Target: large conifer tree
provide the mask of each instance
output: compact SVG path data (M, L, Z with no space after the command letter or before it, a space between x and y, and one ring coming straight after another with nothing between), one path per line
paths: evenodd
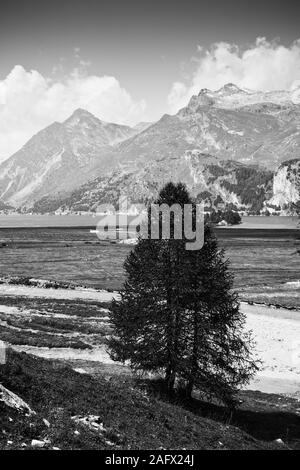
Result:
M169 391L173 391L177 378L184 386L189 396L194 388L200 389L209 396L214 396L231 405L237 388L250 378L255 368L249 350L251 343L250 338L243 333L244 318L239 309L236 294L232 292L232 277L228 270L228 262L224 260L224 253L218 249L217 242L209 227L205 226L205 243L201 250L186 250L186 241L182 230L182 239L174 239L174 215L171 219L170 239L163 239L161 231L158 239L139 239L138 243L128 257L124 265L127 277L120 301L113 301L111 307L111 321L114 327L114 334L109 342L109 350L112 358L121 361L128 361L133 369L157 373L164 371L165 380ZM168 183L162 190L156 203L169 205L178 204L182 207L193 202L183 184Z

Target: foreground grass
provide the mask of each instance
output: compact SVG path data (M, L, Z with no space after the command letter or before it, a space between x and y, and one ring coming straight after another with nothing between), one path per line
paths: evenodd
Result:
M41 298L28 297L24 296L1 296L1 304L3 305L15 307L20 307L26 310L36 311L42 313L62 314L65 316L75 316L83 318L96 317L100 318L107 315L108 302L98 302L85 300Z
M279 448L274 444L260 441L237 428L223 422L218 422L194 412L175 403L169 403L159 398L157 394L136 385L132 378L118 376L109 378L105 376L95 378L91 376L77 373L70 368L59 363L8 350L7 363L0 366L0 382L6 387L25 400L37 414L32 417L23 416L12 411L8 408L0 408L0 424L2 431L0 435L0 449L30 448L31 439L43 439L47 441L46 448L57 447L61 449L220 449L265 449ZM91 429L82 424L77 424L70 418L75 415L97 415L102 424L102 431ZM45 419L50 423L45 425Z
M32 329L37 331L55 333L71 333L73 332L85 334L99 334L103 336L110 334L112 329L109 325L99 319L86 321L80 318L72 319L66 318L47 317L32 315L28 318L20 315L12 319L12 316L6 315L0 313L0 319L4 319L7 325L17 328L25 328Z
M37 347L60 348L87 349L91 349L93 345L102 345L106 343L106 337L111 334L111 328L107 321L108 312L106 303L78 301L78 302L62 299L49 299L17 297L5 296L1 298L1 305L9 307L15 307L16 310L13 314L0 311L0 340L1 340L13 345L25 345Z
M62 336L56 336L53 334L47 333L43 333L43 336L39 333L34 333L30 331L22 330L19 331L14 329L0 325L0 339L5 342L14 345L24 345L36 347L59 348L87 349L91 349L91 346L78 339L69 339Z

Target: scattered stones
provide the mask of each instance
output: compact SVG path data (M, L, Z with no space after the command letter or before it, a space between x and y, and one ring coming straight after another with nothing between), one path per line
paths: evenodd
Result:
M37 448L41 448L45 447L45 445L49 442L45 441L44 441L33 439L31 442L31 446Z
M283 441L281 441L283 440L279 438L274 441L275 442L280 445L285 445Z
M105 440L105 443L109 446L113 446L116 444L108 440Z
M74 368L74 372L75 371L80 374L88 374L88 373L85 369L81 368Z
M70 418L76 423L81 424L87 426L88 428L92 430L96 430L99 432L105 432L106 430L103 425L104 424L100 421L100 417L96 415L91 415L85 416L77 415Z

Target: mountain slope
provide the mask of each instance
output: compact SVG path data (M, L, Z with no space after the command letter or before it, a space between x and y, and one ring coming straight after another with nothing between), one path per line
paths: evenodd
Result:
M193 151L188 151L182 156L150 161L141 168L119 170L106 177L100 177L88 182L66 197L44 198L36 202L33 208L34 212L42 213L56 211L97 211L98 205L106 203L113 204L116 208L120 196L127 196L129 203L133 205L150 201L156 198L161 187L169 181L184 182L193 196L198 200L204 199L207 206L219 204L223 205L232 204L238 208L256 212L262 209L265 201L272 197L273 173L268 170L262 169L257 166L250 166L233 161L220 161L215 157L208 154L203 154Z
M261 103L254 105L245 106L246 101L239 100L240 107L217 107L210 93L202 90L197 97L192 97L188 105L179 111L175 116L165 115L157 122L141 133L125 141L119 145L119 150L122 155L122 163L134 161L138 165L142 165L147 161L167 156L172 157L181 155L187 150L196 150L202 153L208 153L216 156L223 160L228 159L250 164L258 164L274 169L281 161L298 157L300 149L300 105L291 102L283 104ZM231 94L226 94L224 89L223 97L231 98Z
M79 108L72 116L63 123L55 123L41 131L26 143L22 149L0 165L0 197L3 201L18 205L28 204L46 194L50 196L54 193L71 191L89 179L97 176L102 172L108 171L113 165L114 145L134 134L136 131L126 126L102 122L91 114Z
M176 181L180 179L186 182L190 190L196 195L202 191L207 191L239 206L253 207L253 194L249 202L245 202L237 190L227 185L228 190L224 194L224 183L220 186L219 181L207 184L205 175L209 175L211 162L223 171L225 166L232 168L233 163L256 168L263 180L267 171L275 171L283 161L300 158L300 88L290 92L283 91L266 93L242 90L231 83L214 92L204 90L192 97L189 103L174 116L165 115L155 124L141 123L134 128L101 121L86 111L79 109L63 123L55 123L38 133L17 153L0 165L0 200L16 207L53 207L53 201L72 199L80 201L73 193L85 191L80 186L94 187L91 180L100 179L104 191L110 191L111 181L115 179L129 181L130 185L123 190L131 196L136 186L138 197L146 198L153 196L155 192L153 188L171 179ZM266 201L271 198L268 181L264 187L265 197L257 187L260 207L264 196ZM147 191L147 183L152 190ZM248 175L242 171L243 177Z
M201 402L184 406L183 400L177 402L164 400L155 385L139 383L124 372L118 375L112 367L104 370L100 367L95 375L79 373L63 363L56 362L13 351L9 349L7 353L7 365L0 365L0 378L3 385L28 402L37 414L30 416L13 410L1 404L1 421L0 450L13 449L32 449L34 440L44 442L44 449L79 450L112 450L118 452L123 449L200 449L204 450L235 449L280 449L279 444L272 442L277 436L285 438L283 425L276 426L276 431L265 430L265 435L254 437L261 424L263 411L255 413L257 409L269 412L271 424L275 421L274 410L275 406L265 400L268 396L258 396L257 401L250 396L247 400L248 409L236 412L234 425L228 423L229 412L223 408L210 409L208 404ZM245 415L253 418L249 432L243 430L241 422L245 423ZM284 423L294 423L294 416L287 413Z

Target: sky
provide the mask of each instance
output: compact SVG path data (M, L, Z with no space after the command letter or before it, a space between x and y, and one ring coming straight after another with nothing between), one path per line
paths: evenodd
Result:
M274 1L215 0L153 1L51 0L29 0L16 2L12 0L1 4L0 27L0 161L20 148L31 136L54 121L63 121L78 107L85 108L103 120L133 125L141 121L155 121L165 113L173 113L186 104L192 94L203 88L216 89L231 81L242 87L257 89L290 89L300 84L300 2L286 0L277 5Z

